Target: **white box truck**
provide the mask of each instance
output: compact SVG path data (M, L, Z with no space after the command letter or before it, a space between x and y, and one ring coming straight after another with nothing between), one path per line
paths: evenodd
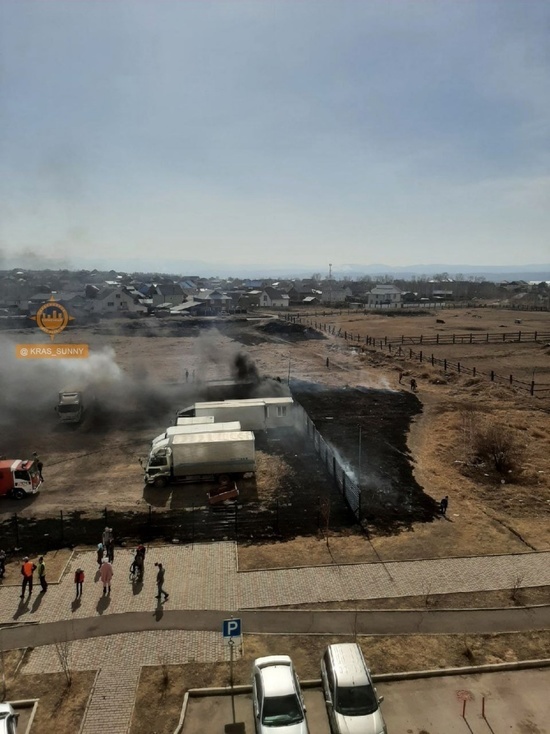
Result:
M245 474L256 472L254 433L248 431L232 431L228 432L174 435L165 440L167 444L153 447L144 470L146 483L159 487L165 486L171 482L181 482L218 481L223 477L228 477L233 480L240 478Z
M181 425L171 426L167 428L165 432L154 438L152 442L152 446L156 446L172 436L179 435L202 433L237 431L242 430L241 424L237 421L229 421L231 422L201 424Z
M210 424L214 423L214 416L210 415L211 416L186 417L177 418L176 425L181 426L187 425L206 424Z
M290 397L280 397L278 398L260 398L211 402L200 402L178 412L176 420L185 417L195 417L203 415L213 415L216 422L239 421L243 430L263 430L281 427L288 427L294 425L294 400Z

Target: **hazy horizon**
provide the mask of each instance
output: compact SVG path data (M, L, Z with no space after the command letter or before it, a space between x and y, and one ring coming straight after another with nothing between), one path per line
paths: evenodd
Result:
M550 253L550 58L547 53L550 5L541 1L477 0L467 3L300 0L182 2L4 1L0 5L0 107L0 263L23 259L56 267L102 269L111 261L115 270L179 272L178 264L204 263L210 270L322 271L378 262L390 268L408 263L445 264L446 271L498 263L514 272L545 261Z

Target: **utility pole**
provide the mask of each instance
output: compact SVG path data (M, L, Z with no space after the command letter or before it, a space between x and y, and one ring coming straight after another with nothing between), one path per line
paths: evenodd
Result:
M332 306L332 263L329 263L329 305Z

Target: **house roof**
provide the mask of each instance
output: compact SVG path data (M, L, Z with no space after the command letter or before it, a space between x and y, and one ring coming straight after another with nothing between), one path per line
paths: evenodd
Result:
M266 286L263 290L273 301L273 299L278 300L289 299L289 295L285 294L270 286Z
M384 295L393 294L398 293L396 294L401 294L401 290L395 286L391 284L381 284L374 287L370 292L370 294L375 295Z
M205 305L203 302L193 301L187 301L187 302L170 307L170 313L177 313L190 311L195 308L202 307Z
M180 285L176 283L168 283L164 284L160 284L156 286L157 293L164 296L171 295L183 295L183 291Z
M76 298L81 298L84 296L80 293L70 292L54 292L53 295L56 301L65 301L65 302L73 300ZM46 302L50 300L53 293L50 292L46 293L39 293L35 294L29 298L29 302Z

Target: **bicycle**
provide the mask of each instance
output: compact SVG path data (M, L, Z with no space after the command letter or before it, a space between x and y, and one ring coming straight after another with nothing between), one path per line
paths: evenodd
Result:
M129 579L131 583L140 583L143 579L143 571L144 573L143 565L143 561L140 565L137 561L137 556L132 562L129 571Z

